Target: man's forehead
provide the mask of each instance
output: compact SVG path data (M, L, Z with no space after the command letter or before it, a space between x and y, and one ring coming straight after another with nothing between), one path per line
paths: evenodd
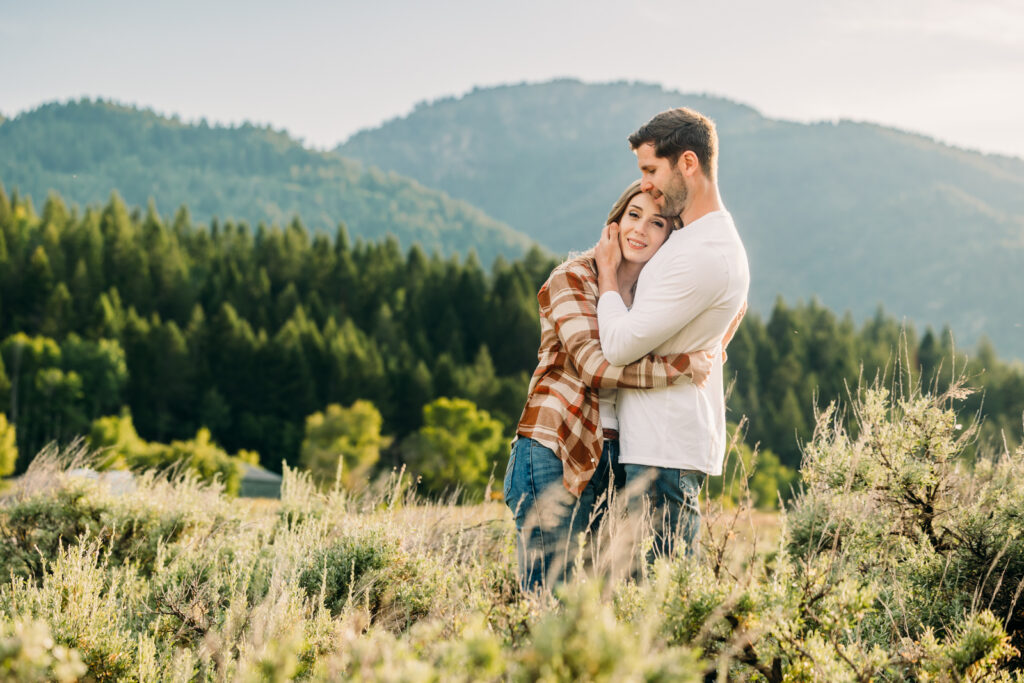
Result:
M653 142L645 142L638 146L634 151L635 154L639 160L654 161L658 158L656 154L655 146Z

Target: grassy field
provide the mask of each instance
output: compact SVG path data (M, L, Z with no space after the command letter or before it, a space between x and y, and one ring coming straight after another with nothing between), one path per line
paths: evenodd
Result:
M515 576L515 530L509 510L500 500L469 505L421 500L397 477L360 496L317 489L303 473L287 472L281 500L227 498L215 487L186 478L171 481L148 473L136 478L135 490L115 496L101 483L67 475L67 454L43 457L3 498L3 571L11 580L0 588L6 672L26 677L109 680L268 680L352 678L370 680L465 680L536 677L548 666L528 644L535 629L574 602L615 633L627 626L614 615L617 589L591 567L561 594L520 595ZM739 572L755 553L778 543L779 515L736 509L713 515L703 533L711 552L728 547L731 566ZM646 667L635 659L645 652L666 647L648 634L642 648L611 666L610 671L632 675ZM638 586L628 583L634 610L640 598ZM689 649L679 649L680 662L694 663Z
M280 501L238 500L194 479L138 474L134 490L116 496L98 482L67 476L67 454L45 453L0 503L0 680L275 681L298 680L426 681L871 681L1019 681L1024 582L1024 448L967 464L961 456L966 441L943 397L891 398L870 393L858 406L859 432L854 438L826 412L805 457L803 489L782 515L706 500L699 558L661 558L639 581L621 580L623 555L614 525L581 548L576 579L554 592L522 594L516 581L512 516L500 501L468 505L419 499L397 476L362 495L320 490L302 473L286 471Z

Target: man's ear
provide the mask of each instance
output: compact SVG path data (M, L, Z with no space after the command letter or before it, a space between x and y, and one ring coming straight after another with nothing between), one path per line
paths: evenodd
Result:
M695 152L688 150L680 154L677 164L678 170L685 176L690 177L700 172L700 162Z

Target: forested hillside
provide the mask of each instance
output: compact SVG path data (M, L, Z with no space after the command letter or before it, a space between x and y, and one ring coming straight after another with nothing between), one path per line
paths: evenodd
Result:
M9 189L15 189L41 203L52 189L60 193L69 203L86 204L106 201L115 188L129 203L143 205L153 197L162 211L172 211L186 202L199 220L207 221L214 217L248 222L254 228L259 222L284 224L300 213L311 229L333 231L343 219L351 235L376 241L393 233L405 248L419 243L425 251L466 254L472 248L487 265L498 255L519 257L532 245L529 239L473 207L402 177L326 153L310 151L284 133L251 125L229 128L187 124L146 111L101 101L84 100L67 104L49 104L0 124L0 178Z
M343 229L337 236L311 232L297 218L283 227L250 229L231 222L198 225L183 208L172 218L127 206L116 195L103 207L73 213L58 196L51 196L38 216L27 201L0 188L0 408L16 431L22 466L48 441L88 433L95 420L128 411L141 438L161 442L191 438L203 426L224 449L257 451L264 465L278 470L282 460L297 463L307 418L333 404L348 406L362 398L381 412L383 434L396 438L384 464L402 462L406 437L422 426L425 406L438 397L462 397L489 413L509 438L520 413L539 338L536 292L555 262L536 248L512 263L499 259L489 271L477 260L428 256L417 246L403 253L394 240L353 242ZM749 419L748 442L773 451L786 466L799 465L799 442L810 437L814 405L843 397L860 377L893 376L893 359L902 342L910 365L930 379L940 367L940 388L953 377L948 333L906 331L901 343L901 323L881 312L860 327L816 303L788 305L779 300L768 318L750 313L730 346L727 373L737 378L730 402L730 420ZM971 384L984 389L967 401L967 412L981 410L984 439L1019 438L1024 401L1024 369L1002 363L987 345L967 365Z
M610 204L638 170L625 138L655 113L676 106L694 107L717 120L721 141L720 187L743 235L751 261L753 302L756 310L768 311L777 294L790 299L817 297L831 309L852 311L858 321L870 316L880 303L897 317L938 326L949 323L961 344L973 345L986 334L1003 354L1024 358L1024 276L1024 160L979 154L945 146L923 137L874 125L849 122L804 124L768 119L751 108L721 98L667 91L658 86L636 83L588 84L563 79L547 83L478 89L460 98L446 98L418 106L412 114L358 134L338 148L341 153L402 173L470 202L559 253L591 245Z

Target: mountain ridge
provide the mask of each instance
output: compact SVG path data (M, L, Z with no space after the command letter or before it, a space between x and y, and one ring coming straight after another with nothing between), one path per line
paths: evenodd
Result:
M115 190L131 205L144 205L153 197L163 206L187 205L196 218L244 221L255 227L259 222L284 224L297 215L313 229L332 230L344 222L352 236L376 240L393 233L406 249L416 242L425 249L465 255L472 247L486 264L499 255L515 258L533 246L533 241L467 203L414 180L329 151L311 150L283 131L247 123L229 126L209 126L205 120L189 123L142 108L107 100L84 100L47 104L0 123L0 178L8 188L40 200L53 190L70 203L86 205L104 201Z

